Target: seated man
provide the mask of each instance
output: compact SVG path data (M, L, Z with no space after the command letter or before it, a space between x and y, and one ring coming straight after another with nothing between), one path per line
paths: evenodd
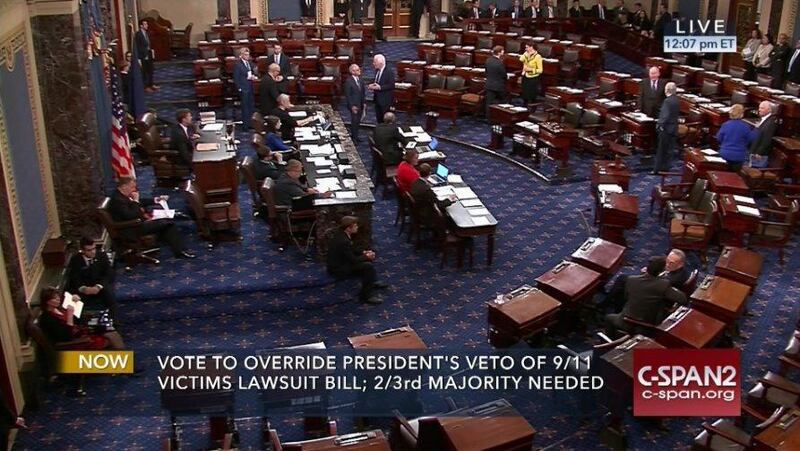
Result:
M351 216L345 216L340 221L340 226L332 235L328 243L327 264L327 269L330 274L338 279L343 279L357 277L361 277L362 285L359 294L359 300L364 303L371 304L382 304L382 299L372 293L374 289L388 288L387 284L376 282L377 277L373 262L377 256L373 250L365 250L361 251L354 248L351 238L358 232L358 218Z
M686 257L684 252L679 249L672 249L666 258L666 267L659 277L668 279L671 286L680 291L688 279L690 274L686 267ZM626 303L625 290L626 280L631 276L625 275L620 275L615 281L611 289L606 297L597 307L604 308L609 307L614 311L618 311ZM642 268L641 273L646 273L646 268Z
M649 261L644 274L628 277L625 283L625 292L627 301L621 311L616 314L609 314L605 316L606 331L610 338L617 337L617 330L621 329L635 333L634 327L624 320L625 316L651 324L657 324L662 321L668 308L677 303L682 305L687 303L686 296L680 291L672 287L669 280L660 276L666 268L666 257L651 257Z
M300 181L302 173L303 167L300 161L292 159L287 162L284 172L280 176L277 181L274 190L274 198L276 205L291 206L294 198L302 197L308 195L313 195L317 198L331 197L333 192L320 193L315 189L309 187Z
M279 118L281 126L280 128L282 141L292 141L294 137L294 129L298 126L304 126L316 119L316 116L310 116L303 119L296 120L290 116L289 109L293 106L290 101L290 97L286 94L280 94L278 97L278 107L273 110L271 114Z
M429 227L433 227L434 204L438 205L439 209L443 211L447 207L453 203L456 199L454 195L447 199L439 201L430 186L425 180L431 173L431 167L426 162L419 166L419 178L412 183L410 193L415 201L419 219L422 225Z
M253 170L256 179L262 181L267 178L271 178L274 180L278 180L282 172L283 167L279 166L283 160L282 154L279 152L273 152L265 146L256 148L257 157L254 161Z
M97 310L108 309L112 319L117 320L117 305L115 301L113 291L114 271L105 252L97 252L97 248L93 239L89 237L82 237L80 241L80 252L72 256L68 264L68 278L65 291L80 295L88 310Z
M193 159L194 144L200 137L194 130L192 114L189 109L179 109L176 114L176 124L171 127L170 136L170 143L173 149L178 151L183 163L191 167Z
M395 114L391 112L384 113L383 123L376 125L373 132L373 139L375 146L383 155L385 164L388 166L398 165L402 159L403 154L400 145L402 137L396 123L396 118Z
M404 161L398 166L397 175L396 174L398 186L401 192L410 192L411 186L420 176L420 175L416 167L418 163L418 159L419 155L417 149L408 149L403 157Z
M174 255L179 258L194 258L195 255L187 251L182 237L174 222L170 219L152 219L152 214L146 211L145 207L153 205L167 196L162 196L151 199L141 199L134 179L130 177L120 177L117 183L117 188L112 194L107 208L110 215L114 221L121 222L141 219L145 221L138 227L121 231L122 236L128 235L132 239L142 235L155 234L160 242L167 244L171 249Z

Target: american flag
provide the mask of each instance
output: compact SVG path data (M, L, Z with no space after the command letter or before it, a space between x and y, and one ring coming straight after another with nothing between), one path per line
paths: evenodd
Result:
M111 153L111 164L117 178L122 177L135 177L135 171L133 163L125 118L125 111L123 105L118 71L115 65L111 64L109 68L110 76L112 111L111 136L112 140Z

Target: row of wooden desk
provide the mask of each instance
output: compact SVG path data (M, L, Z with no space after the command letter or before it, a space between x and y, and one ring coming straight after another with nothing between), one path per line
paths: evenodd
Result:
M240 49L247 48L253 56L271 56L271 48L276 44L280 44L284 53L289 56L304 56L307 48L316 47L320 55L331 55L335 53L352 52L356 57L356 61L362 61L363 51L366 41L361 38L346 39L322 38L298 39L256 38L226 41L220 39L210 41L202 40L198 42L198 48L201 52L212 53L219 57L226 56L237 56Z

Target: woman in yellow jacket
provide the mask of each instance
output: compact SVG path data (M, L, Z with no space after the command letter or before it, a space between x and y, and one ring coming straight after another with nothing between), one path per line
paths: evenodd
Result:
M543 71L543 62L542 57L537 51L533 44L527 43L525 47L525 52L520 56L520 60L523 64L522 79L522 97L526 103L530 104L536 101L540 90L539 78Z

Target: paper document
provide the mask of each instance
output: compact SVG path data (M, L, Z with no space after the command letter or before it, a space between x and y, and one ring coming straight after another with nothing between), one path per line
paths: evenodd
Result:
M289 111L289 116L293 118L304 118L307 116L307 112L303 111L291 111L290 113Z
M203 131L210 131L215 132L223 130L224 124L220 123L209 123L211 124L204 125L202 128Z
M345 189L351 189L355 188L357 182L356 179L349 178L347 179L343 179L341 182Z
M455 195L459 200L476 198L478 197L472 189L468 187L459 187L454 189Z
M726 159L725 161L723 158L716 156L706 156L705 159L706 161L714 163L726 163Z
M489 219L485 216L475 216L477 217L472 217L472 218L474 225L479 226L485 226L490 224L490 223Z
M751 197L744 196L738 195L733 195L734 200L738 203L744 203L748 204L755 205L755 200Z
M449 174L447 178L447 182L453 184L459 183L463 183L463 179L461 175L455 174Z
M743 205L737 204L737 211L744 214L760 217L760 211L756 208L751 207Z
M716 151L712 149L702 149L701 152L702 153L705 155L710 156L715 156L720 154Z
M66 309L71 306L73 307L74 317L77 318L81 318L82 310L84 306L84 302L80 300L74 300L72 294L68 292L64 292L64 297L62 305L62 308Z
M599 184L597 188L599 192L600 191L602 192L617 193L622 193L623 191L622 187L620 185L612 184Z
M480 199L476 198L474 199L468 199L462 200L460 201L463 207L467 208L471 208L476 207L483 208L484 206Z
M339 191L335 193L335 197L338 199L353 199L357 197L357 196L355 191Z
M321 175L327 175L332 173L331 169L320 169L316 171L316 174Z
M198 143L196 149L198 152L213 151L214 151L219 149L219 144L217 143Z
M425 133L425 131L422 126L411 126L410 129L410 131L416 134L420 134Z
M471 216L482 216L490 214L488 209L484 208L470 208L472 209L467 209L467 210Z
M174 218L175 210L163 209L155 209L152 212L151 220L165 219L170 219Z
M430 160L439 158L439 153L436 151L426 151L418 154L418 159L421 160Z

